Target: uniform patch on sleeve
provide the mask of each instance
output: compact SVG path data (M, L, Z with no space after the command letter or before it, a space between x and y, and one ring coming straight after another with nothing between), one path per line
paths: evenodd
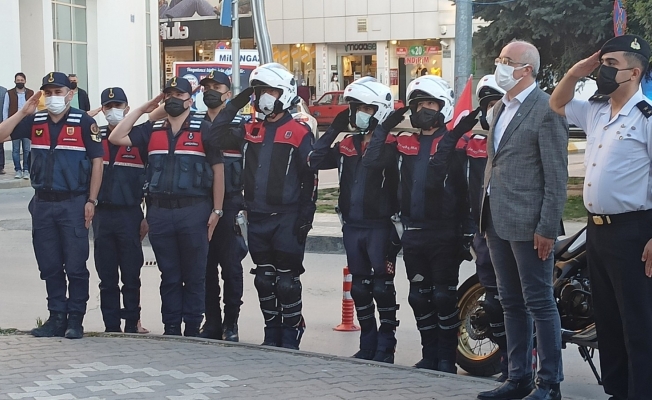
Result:
M91 132L91 139L96 142L101 142L101 137L99 128L97 124L95 123L93 123L90 128Z

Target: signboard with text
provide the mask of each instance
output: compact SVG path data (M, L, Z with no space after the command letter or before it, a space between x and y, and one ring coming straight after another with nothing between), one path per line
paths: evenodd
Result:
M428 56L425 56L421 57L406 57L405 59L405 63L406 65L411 64L429 64L430 62L430 57Z
M396 53L397 57L404 57L408 55L408 48L404 47L397 47L396 49Z

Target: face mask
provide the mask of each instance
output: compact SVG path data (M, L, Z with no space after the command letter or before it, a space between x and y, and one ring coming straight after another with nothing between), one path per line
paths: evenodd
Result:
M338 78L336 77L332 79L334 80L333 81L337 82L338 80Z
M601 65L598 71L597 82L597 94L609 95L615 91L623 83L627 82L631 80L631 78L621 82L616 82L616 76L619 71L634 69L632 68L618 69L614 67L603 65Z
M512 66L505 64L500 63L496 65L495 77L497 85L504 90L507 91L511 90L514 87L520 82L522 78L516 79L513 76L513 71L524 68L529 65L526 65L516 68Z
M71 82L70 85L70 89L75 90L77 87L77 83L75 82Z
M223 93L215 90L208 90L204 92L203 100L208 108L213 109L220 107L223 103L222 98Z
M355 126L362 132L365 132L369 127L370 120L372 116L369 114L361 111L357 111L356 114Z
M266 115L270 115L274 112L275 104L277 100L276 98L268 93L263 93L258 100L258 106L262 113Z
M23 89L25 87L25 83L16 83L16 88L21 89Z
M173 97L171 97L165 100L165 104L164 108L167 114L172 117L177 117L182 114L188 109L185 106L185 100Z
M123 120L124 116L124 113L125 109L115 108L114 108L107 110L105 113L105 117L108 123L113 126L117 126L119 122Z
M68 104L66 101L66 96L51 96L45 98L45 104L48 111L55 115L59 115L66 110Z
M429 130L436 127L443 125L443 115L438 111L430 109L424 107L417 112L410 115L410 120L413 127L424 130Z

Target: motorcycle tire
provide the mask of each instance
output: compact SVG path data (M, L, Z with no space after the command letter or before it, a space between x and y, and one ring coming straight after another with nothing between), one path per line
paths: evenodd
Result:
M498 346L489 338L487 329L478 329L471 322L471 316L482 309L480 302L484 298L485 290L480 283L477 275L473 275L458 288L458 306L460 310L460 318L463 324L459 327L457 354L457 363L460 367L471 375L485 377L496 375L501 372L501 355Z

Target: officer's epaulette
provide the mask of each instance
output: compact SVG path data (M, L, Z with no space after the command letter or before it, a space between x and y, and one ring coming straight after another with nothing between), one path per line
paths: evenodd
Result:
M37 112L34 116L34 122L42 122L47 120L48 115L47 111L43 111L45 112Z
M650 118L652 115L652 105L650 105L646 100L642 100L636 105L646 118Z
M159 120L153 123L153 127L155 130L158 129L163 128L167 126L167 120L165 119L161 119L163 120Z
M76 123L81 123L82 113L76 113L70 112L68 115L67 122Z
M595 94L589 98L588 101L593 102L606 102L611 98L607 95L599 94Z

